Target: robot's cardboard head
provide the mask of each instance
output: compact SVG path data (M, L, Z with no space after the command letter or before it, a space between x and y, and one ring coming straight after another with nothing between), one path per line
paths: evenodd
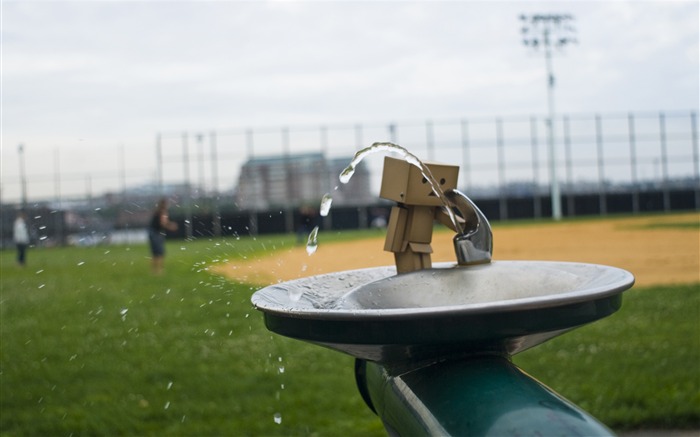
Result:
M441 206L442 202L435 194L427 180L417 167L403 160L389 157L385 157L380 194L380 197L409 205L432 206ZM443 191L456 188L459 170L458 166L434 163L425 163Z

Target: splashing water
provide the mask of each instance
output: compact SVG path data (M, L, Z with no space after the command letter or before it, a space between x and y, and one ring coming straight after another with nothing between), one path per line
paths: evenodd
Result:
M303 294L303 290L299 287L290 287L288 291L288 293L290 300L296 302L300 300Z
M311 232L308 237L306 248L307 253L309 256L314 254L316 251L318 247L318 241L317 239L319 227L315 226Z
M451 207L452 203L448 200L440 186L436 181L429 168L418 158L406 149L399 145L389 142L375 142L370 146L360 150L356 153L348 166L339 174L339 179L343 184L347 184L355 173L356 168L363 159L370 155L381 152L386 152L398 154L408 163L417 167L428 182L432 190L435 194L442 202L449 217L455 227L459 229L458 221Z
M332 200L333 200L330 194L326 193L323 197L321 201L320 210L320 215L324 217L327 216L331 208Z
M319 228L317 225L309 234L306 246L306 251L309 256L313 255L316 251L318 247L318 234ZM329 213L331 208L332 202L332 196L327 192L322 198L320 206L319 212L321 216L326 217ZM293 300L298 300L299 297L293 296L297 298Z
M275 413L273 417L273 419L276 424L281 424L282 422L282 417L280 413Z
M428 180L434 192L438 194L441 190L438 184L436 184L429 169L414 155L406 149L399 145L389 142L375 142L370 146L360 150L356 153L348 166L340 174L339 179L343 184L347 184L353 176L357 166L364 158L372 154L382 152L386 152L398 154L407 162L419 168L423 174Z
M372 154L383 152L388 152L398 154L408 163L418 168L426 180L437 197L443 202L444 208L455 228L460 229L457 219L452 209L452 203L448 200L440 186L436 181L429 168L418 158L406 149L399 145L389 142L375 142L370 146L358 151L349 164L339 175L340 183L347 184L355 173L356 168L364 158ZM318 232L319 228L317 225L311 232L308 237L306 248L307 253L309 256L315 253L318 247ZM330 193L325 193L321 201L320 210L320 215L325 217L329 214L333 200ZM337 185L334 190L338 189Z

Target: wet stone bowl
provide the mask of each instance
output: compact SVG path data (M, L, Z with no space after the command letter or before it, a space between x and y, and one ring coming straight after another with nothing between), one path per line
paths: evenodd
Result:
M495 261L489 264L461 267L448 263L438 263L431 269L397 275L394 266L340 272L304 278L266 287L255 293L252 299L253 305L263 313L267 329L282 335L332 348L365 360L387 363L439 358L463 354L490 353L515 354L577 327L610 315L621 307L622 293L633 285L634 277L627 271L617 268L593 264L535 261Z

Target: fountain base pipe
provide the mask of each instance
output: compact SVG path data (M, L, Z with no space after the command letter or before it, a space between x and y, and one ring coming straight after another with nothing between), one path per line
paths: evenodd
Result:
M615 436L610 430L590 415L522 371L506 357L494 355L440 361L414 368L398 367L361 360L356 361L356 376L359 390L370 408L381 418L389 435L406 436L428 435L457 436Z

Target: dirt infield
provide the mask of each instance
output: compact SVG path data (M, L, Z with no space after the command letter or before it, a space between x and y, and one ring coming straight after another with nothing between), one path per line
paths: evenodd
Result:
M501 225L494 228L494 260L552 260L596 263L624 268L634 274L637 286L700 282L700 213L690 213L615 219L517 225ZM310 257L301 246L257 259L216 266L215 272L237 281L263 285L317 274L393 264L393 254L383 251L383 233L374 238L339 243L323 244L323 232L319 232L319 249ZM433 262L455 261L450 232L437 231L433 238Z

